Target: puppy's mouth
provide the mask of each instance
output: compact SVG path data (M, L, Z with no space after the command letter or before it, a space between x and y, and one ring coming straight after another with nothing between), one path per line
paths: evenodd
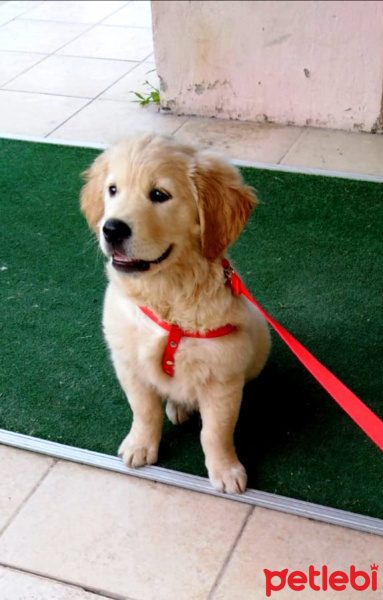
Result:
M149 270L152 264L159 264L168 258L172 250L173 246L171 244L166 251L158 258L154 260L148 261L140 259L132 259L125 256L116 251L113 252L112 257L112 264L115 269L121 272L130 273L140 272L144 272Z

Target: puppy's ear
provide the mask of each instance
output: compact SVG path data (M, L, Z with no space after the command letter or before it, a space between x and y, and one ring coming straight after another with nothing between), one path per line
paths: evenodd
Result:
M237 239L257 202L252 189L244 184L237 169L223 160L213 156L201 153L195 170L194 179L198 195L197 201L201 228L201 234L202 254L209 259L216 259Z
M103 203L104 184L107 173L107 168L108 160L105 152L96 158L92 165L82 174L86 182L80 193L81 209L91 229L93 229L98 237L99 233L99 223L103 215L104 208Z

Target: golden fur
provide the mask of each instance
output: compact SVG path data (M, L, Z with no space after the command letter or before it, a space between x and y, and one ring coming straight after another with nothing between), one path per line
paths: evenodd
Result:
M145 135L116 145L101 154L86 173L86 182L81 193L82 210L90 226L99 238L101 248L109 259L107 270L109 284L106 292L103 317L104 331L118 379L129 400L134 416L131 430L118 451L128 466L135 467L156 462L163 423L162 401L166 400L166 412L172 423L182 423L197 409L202 418L201 440L211 483L220 490L233 493L245 491L247 479L245 470L237 458L233 442L233 434L239 411L244 383L258 375L266 362L270 346L269 331L263 317L246 299L233 295L225 284L221 261L226 249L238 237L255 205L255 199L251 189L244 185L237 170L222 159L172 139L153 135ZM172 379L162 371L161 365L168 334L139 310L140 304L148 307L161 319L192 332L203 332L231 323L238 330L224 337L209 339L183 338L175 355L175 375ZM160 263L151 262L149 270L130 274L116 270L112 263L112 251L101 230L109 218L128 223L132 233L119 250L127 260L155 261L171 246L170 255ZM165 190L172 198L160 204L148 198L152 189ZM118 191L112 198L108 190L112 184Z

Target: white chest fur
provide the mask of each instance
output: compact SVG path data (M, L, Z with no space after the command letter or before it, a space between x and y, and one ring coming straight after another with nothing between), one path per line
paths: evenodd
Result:
M263 328L263 321L245 301L244 310L249 316L247 326L239 327L237 331L220 338L205 339L183 338L175 355L175 376L171 377L164 373L162 367L162 360L168 336L168 332L148 317L114 285L110 284L106 292L103 317L104 333L114 361L124 362L124 366L149 385L155 387L164 398L196 406L198 396L204 386L215 377L223 381L240 372L248 372L248 379L252 378L255 365L261 357L263 362L265 352L259 344L263 337L258 330Z

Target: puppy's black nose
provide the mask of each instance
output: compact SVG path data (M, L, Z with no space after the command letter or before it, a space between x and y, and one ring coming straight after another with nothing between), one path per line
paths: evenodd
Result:
M103 234L107 242L115 245L120 244L126 239L130 237L132 233L131 229L128 224L120 220L116 219L110 219L105 222L103 229Z

